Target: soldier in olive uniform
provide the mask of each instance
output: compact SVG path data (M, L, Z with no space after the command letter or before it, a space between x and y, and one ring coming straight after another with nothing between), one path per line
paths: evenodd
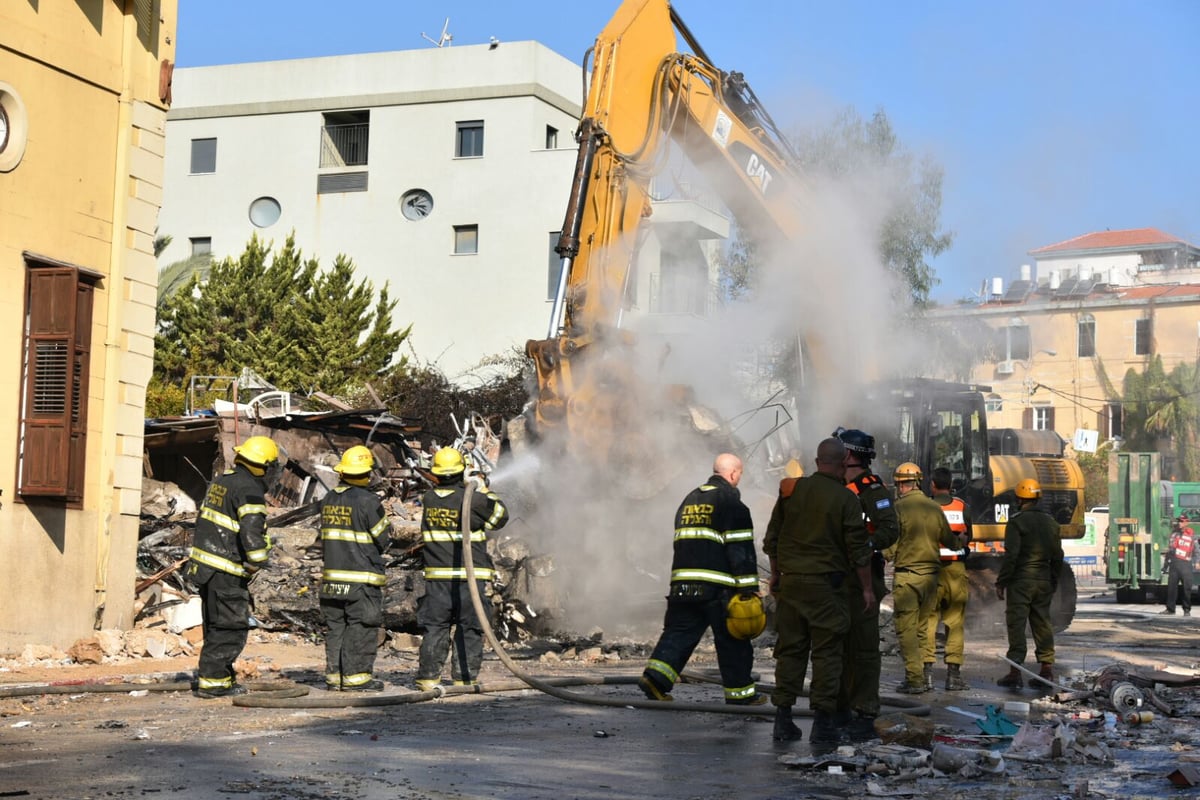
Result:
M880 692L881 663L878 602L867 609L854 600L862 591L856 572L848 574L847 586L850 601L851 623L844 652L842 679L837 708L839 720L848 724L851 738L862 739L874 737L874 721L881 709ZM884 575L884 560L880 552L895 544L900 532L891 491L870 466L876 455L874 438L862 430L839 428L832 434L846 446L844 479L847 486L858 498L872 548L871 571L872 590L877 599L882 599L888 591Z
M929 620L935 612L939 574L941 567L939 548L955 546L955 540L941 506L921 492L920 483L922 475L916 464L907 462L898 466L893 475L897 492L896 508L900 524L900 535L896 545L885 554L893 561L894 572L893 587L894 622L902 658L905 664L905 680L897 686L897 691L906 694L920 694L929 690L925 676L924 653Z
M863 588L856 601L866 607L875 605L870 573L870 549L859 503L843 484L845 448L841 441L831 437L818 445L815 474L798 480L790 494L777 499L765 536L764 549L770 560L772 593L777 597L776 685L770 700L777 707L773 736L780 741L799 739L801 732L792 720L792 707L802 692L810 654L813 666L809 700L814 716L812 741L835 742L839 735L835 714L841 676L844 642L850 627L850 600L844 587L848 574L855 571Z
M1055 662L1054 633L1050 615L1050 607L1064 559L1059 524L1047 513L1035 507L1041 495L1040 483L1033 479L1024 479L1015 488L1021 510L1009 519L1005 529L1004 556L995 586L997 598L1006 601L1006 620L1008 640L1007 659L1016 664L1023 664L1027 653L1026 626L1031 628L1035 645L1035 656L1040 665L1039 679L1032 680L1030 685L1047 685L1054 680L1052 666ZM1010 667L1009 673L997 680L999 686L1019 689L1023 684L1021 672L1015 667Z

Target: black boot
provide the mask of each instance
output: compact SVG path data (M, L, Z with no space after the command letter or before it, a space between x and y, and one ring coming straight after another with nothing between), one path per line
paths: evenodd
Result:
M971 688L969 684L962 678L959 664L947 664L947 672L945 682L945 689L951 691L965 691Z
M1045 689L1050 689L1055 681L1051 664L1041 663L1038 677L1031 679L1029 683L1032 688Z
M840 729L831 713L818 710L814 712L814 720L810 737L810 741L815 744L836 744L840 738Z
M928 690L934 690L933 673L932 674L933 667L933 663L925 663L923 667L923 675L925 687Z
M795 741L802 738L802 732L792 719L792 706L780 706L776 707L773 736L774 741Z
M877 736L874 724L876 718L872 716L857 715L847 726L846 730L851 741L859 742L871 740Z
M1018 689L1023 687L1024 681L1022 674L1016 667L1010 667L1010 672L996 681L997 685L1006 688L1014 688Z

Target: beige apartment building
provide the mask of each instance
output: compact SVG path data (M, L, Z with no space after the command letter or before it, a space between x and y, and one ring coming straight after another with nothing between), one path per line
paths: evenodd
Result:
M64 647L98 627L131 627L140 511L145 388L151 374L157 276L152 243L162 192L165 117L170 101L176 30L176 0L76 0L72 2L7 2L0 5L0 279L9 288L0 297L0 371L8 390L0 394L0 462L8 466L0 476L0 583L9 602L0 603L0 655L20 651L27 643Z
M1123 436L1122 387L1127 370L1142 371L1154 356L1160 356L1167 372L1182 362L1200 360L1200 247L1152 228L1091 233L1029 251L1035 263L1022 268L1016 280L991 279L984 302L977 305L942 308L931 312L931 318L950 321L972 318L993 330L996 358L975 366L970 380L992 387L986 394L989 428L1053 429L1079 450L1089 451L1105 441Z

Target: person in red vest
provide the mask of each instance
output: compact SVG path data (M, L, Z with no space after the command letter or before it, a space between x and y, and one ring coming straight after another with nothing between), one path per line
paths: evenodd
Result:
M1168 585L1166 595L1166 608L1161 614L1174 615L1178 590L1182 587L1182 592L1179 598L1183 616L1190 616L1193 577L1192 560L1195 548L1195 536L1187 514L1180 514L1175 523L1169 543L1167 556Z

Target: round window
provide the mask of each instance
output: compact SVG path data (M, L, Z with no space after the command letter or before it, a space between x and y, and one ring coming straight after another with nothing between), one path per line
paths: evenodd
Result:
M0 172L12 171L22 160L26 146L29 122L24 104L12 86L0 81Z
M400 202L402 214L409 220L420 220L429 216L432 212L434 206L433 199L429 192L422 189L413 189L402 195Z
M281 215L281 206L275 198L265 196L258 198L251 203L249 209L249 218L253 225L260 228L268 227L276 223Z

